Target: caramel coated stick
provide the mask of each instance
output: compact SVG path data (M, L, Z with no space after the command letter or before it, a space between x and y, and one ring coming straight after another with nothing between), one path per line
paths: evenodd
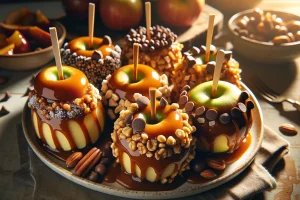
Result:
M146 26L147 38L149 41L151 38L150 30L151 24L151 4L150 2L146 2L145 5L146 22Z
M91 50L93 46L93 41L94 29L94 25L95 9L95 4L91 3L89 3L89 32L90 43L89 45Z
M212 43L213 32L214 26L214 22L215 16L214 14L210 14L209 17L209 21L207 33L206 44L206 51L205 60L207 64L209 62L210 54L210 47Z
M155 120L156 116L155 118L156 114L156 88L150 87L149 90L150 103L151 109L151 119L154 120Z
M216 66L214 72L213 78L212 93L212 97L213 99L217 91L218 84L220 77L222 67L224 62L225 56L225 52L223 50L219 50L216 57Z
M139 59L139 44L135 43L134 42L133 49L133 61L134 65L133 76L133 81L136 82L137 82L138 67Z
M50 27L49 29L51 38L53 53L55 58L57 70L58 70L58 74L59 80L63 80L64 78L62 67L61 58L59 47L58 39L57 34L56 28L54 27Z

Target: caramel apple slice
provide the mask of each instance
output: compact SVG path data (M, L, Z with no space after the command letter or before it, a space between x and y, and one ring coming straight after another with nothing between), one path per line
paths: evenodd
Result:
M178 109L178 104L168 105L166 100L162 98L154 104L150 104L150 100L145 96L140 96L135 103L131 103L128 109L121 111L120 116L116 121L114 127L114 131L112 135L113 142L111 146L117 162L120 164L123 171L137 177L142 181L159 182L163 183L172 182L176 176L189 168L189 163L194 157L194 140L191 133L196 129L188 123L189 117L180 109ZM155 106L154 116L151 117L152 110L152 106Z

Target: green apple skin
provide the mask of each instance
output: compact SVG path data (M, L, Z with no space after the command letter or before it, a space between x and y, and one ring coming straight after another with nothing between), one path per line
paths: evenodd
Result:
M217 111L222 110L222 111L230 109L234 106L236 105L241 93L241 90L236 86L228 82L223 81L219 81L217 90L216 94L214 98L212 98L212 88L213 82L209 81L204 83L200 84L189 91L188 96L189 94L189 99L199 106L203 106L207 109L216 109Z

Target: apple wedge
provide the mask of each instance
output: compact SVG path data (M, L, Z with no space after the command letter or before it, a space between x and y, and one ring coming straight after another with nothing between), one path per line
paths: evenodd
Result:
M15 45L14 53L26 53L31 51L30 46L27 39L18 31L15 31L7 40L7 42L11 44L12 43L16 44Z
M51 46L51 41L50 34L47 32L36 26L32 26L34 27L29 27L29 33L30 37L44 47L48 47Z
M13 44L10 44L1 49L0 50L0 55L13 55L13 51L15 47L15 44L11 43Z

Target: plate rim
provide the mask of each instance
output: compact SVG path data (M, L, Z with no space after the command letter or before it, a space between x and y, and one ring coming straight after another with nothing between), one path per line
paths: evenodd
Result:
M144 191L130 190L125 188L123 189L116 188L99 183L92 182L85 178L79 177L75 175L70 171L64 168L57 164L48 157L52 155L47 154L47 152L39 150L35 141L32 141L28 129L27 131L26 116L29 109L26 102L23 109L22 118L22 125L24 134L27 141L29 145L33 151L39 158L43 163L55 172L73 182L87 188L91 189L95 191L100 192L111 195L120 197L124 197L138 199L168 199L173 198L173 190L163 191ZM257 145L255 146L246 162L242 164L235 170L234 174L228 174L224 176L221 176L209 182L202 184L189 184L195 186L188 189L185 188L176 192L176 198L185 197L202 193L206 191L217 187L228 182L237 176L247 168L251 164L259 150L260 149L264 134L263 129L263 117L262 110L257 99L249 88L245 84L241 82L242 88L248 91L252 100L253 100L257 110L260 117L259 122L259 131ZM196 188L196 185L200 185L201 187ZM201 192L198 191L201 189ZM174 189L177 190L178 188Z

